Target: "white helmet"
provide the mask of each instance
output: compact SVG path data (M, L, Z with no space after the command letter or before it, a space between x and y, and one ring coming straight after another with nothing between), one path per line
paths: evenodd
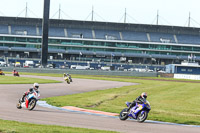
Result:
M39 88L39 84L38 83L34 83L33 86L36 90L37 89Z
M141 97L146 99L147 97L147 93L145 92L144 91L141 95Z

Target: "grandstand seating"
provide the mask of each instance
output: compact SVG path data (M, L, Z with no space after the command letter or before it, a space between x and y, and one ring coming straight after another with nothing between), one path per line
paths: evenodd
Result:
M11 47L11 51L22 51L33 52L37 52L37 48L33 48L23 47Z
M79 29L71 28L67 28L67 31L68 37L75 38L88 38L92 39L93 38L92 35L92 30L90 29Z
M110 30L105 30L95 29L94 32L95 30L95 35L96 39L100 39L113 40L121 40L120 37L119 32L118 31Z
M121 52L114 52L110 54L112 54L112 56L120 56L121 58L122 54Z
M188 56L178 56L177 58L184 60L188 60Z
M124 31L122 32L123 40L132 41L148 41L147 36L148 35L144 32L134 32L128 31Z
M129 57L150 57L150 55L149 54L135 53L124 53L124 56Z
M143 32L127 31L121 31L121 38L119 31L111 30L106 30L94 29L95 37L96 38L93 38L92 31L92 29L70 28L66 28L67 33L64 32L65 27L50 27L49 30L49 36L54 37L62 37L79 38L98 39L116 40L120 40L122 39L126 41L145 41L145 42L149 41L147 37L147 33ZM39 33L37 33L37 29L36 25L11 25L11 34L18 35L31 35L35 36L38 35L42 36L42 28L41 26L37 27L39 28ZM176 43L173 34L166 33L150 32L149 31L150 41L153 42L173 43ZM178 43L189 44L200 44L200 36L196 35L190 35L176 34L177 39ZM0 34L8 34L8 25L6 25L0 24Z
M181 43L186 44L184 43L191 44L200 44L200 36L194 35L182 35L178 34L177 36L176 34L178 41L178 43Z
M83 50L85 51L81 51L82 54L90 55L94 55L94 52L92 51L87 51ZM79 52L79 53L80 53L81 52Z
M162 33L149 33L150 37L150 39L152 42L156 42L169 43L175 43L175 42L174 38L172 34Z
M68 50L67 53L72 54L80 54L80 50ZM81 50L81 52L82 52L82 51Z
M9 47L5 46L0 46L0 50L9 50Z
M64 30L64 28L58 27L50 27L49 30L49 36L54 37L65 37Z
M64 53L67 52L63 49L56 49L48 48L48 52L51 53ZM41 50L41 49L40 48L40 50Z
M0 24L0 34L8 34L8 25L4 25Z
M151 54L151 57L154 58L167 59L177 59L177 56L175 55L169 55L155 54Z
M11 25L11 34L18 35L34 35L35 37L36 33L36 26L32 26L20 25Z
M195 61L200 61L199 51L200 39L199 28L170 26L139 24L120 23L100 22L65 20L58 20L50 19L49 29L48 52L51 53L47 56L53 56L53 59L61 60L86 61L96 61L100 63L100 61L110 62L112 61L116 63L122 62L122 57L126 58L126 63L131 61L134 63L138 63L142 62L146 64L152 63L152 59L156 59L155 63L163 64L174 63L179 63L183 60L188 60L187 54L192 54L196 55ZM1 17L0 26L0 56L11 56L20 55L20 58L41 58L42 36L42 19L32 18Z

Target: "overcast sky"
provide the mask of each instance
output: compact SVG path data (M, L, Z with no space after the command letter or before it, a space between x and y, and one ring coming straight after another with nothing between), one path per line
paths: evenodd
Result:
M158 23L162 25L187 26L188 26L189 11L191 16L191 20L190 27L200 27L200 0L50 0L50 18L58 19L59 15L58 11L59 9L59 4L61 7L61 19L86 20L90 21L92 17L91 13L92 11L92 6L94 10L94 20L98 21L115 22L124 22L125 8L127 13L127 17L126 22L129 23L154 24L156 23L157 10L159 15L159 19ZM0 0L0 16L4 16L25 17L25 12L26 2L28 9L28 14L27 12L28 17L37 17L42 18L43 14L43 0Z

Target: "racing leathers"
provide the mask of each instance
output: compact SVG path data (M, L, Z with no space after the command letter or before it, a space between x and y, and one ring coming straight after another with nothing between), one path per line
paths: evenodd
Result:
M21 99L21 102L24 102L25 95L26 97L27 95L35 92L38 93L40 92L38 88L37 90L33 88L30 88L26 93L25 91Z
M72 79L70 74L64 74L63 77L65 81L68 76L69 79L71 83L72 81Z
M138 104L144 103L145 100L146 102L146 99L141 97L142 96L138 96L130 105L128 109L129 110L137 104L135 103L140 103Z

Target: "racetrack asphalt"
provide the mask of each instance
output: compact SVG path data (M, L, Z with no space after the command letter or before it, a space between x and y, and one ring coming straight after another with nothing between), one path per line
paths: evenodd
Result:
M0 84L0 119L9 120L39 124L57 125L75 127L79 127L84 128L105 130L116 131L126 133L200 133L200 127L185 126L166 124L155 123L149 122L140 123L131 120L121 121L117 118L110 117L106 117L99 115L92 115L83 113L58 110L51 108L42 107L37 105L35 109L31 111L24 109L17 109L16 104L21 96L22 96L23 92L27 91L33 84ZM40 84L41 98L73 94L77 93L81 93L95 90L99 90L117 87L125 86L134 85L134 83L119 82L113 81L109 81L86 79L73 79L73 81L70 85L64 82L60 83ZM21 75L23 77L30 77L50 79L62 81L64 80L60 77L35 76Z

